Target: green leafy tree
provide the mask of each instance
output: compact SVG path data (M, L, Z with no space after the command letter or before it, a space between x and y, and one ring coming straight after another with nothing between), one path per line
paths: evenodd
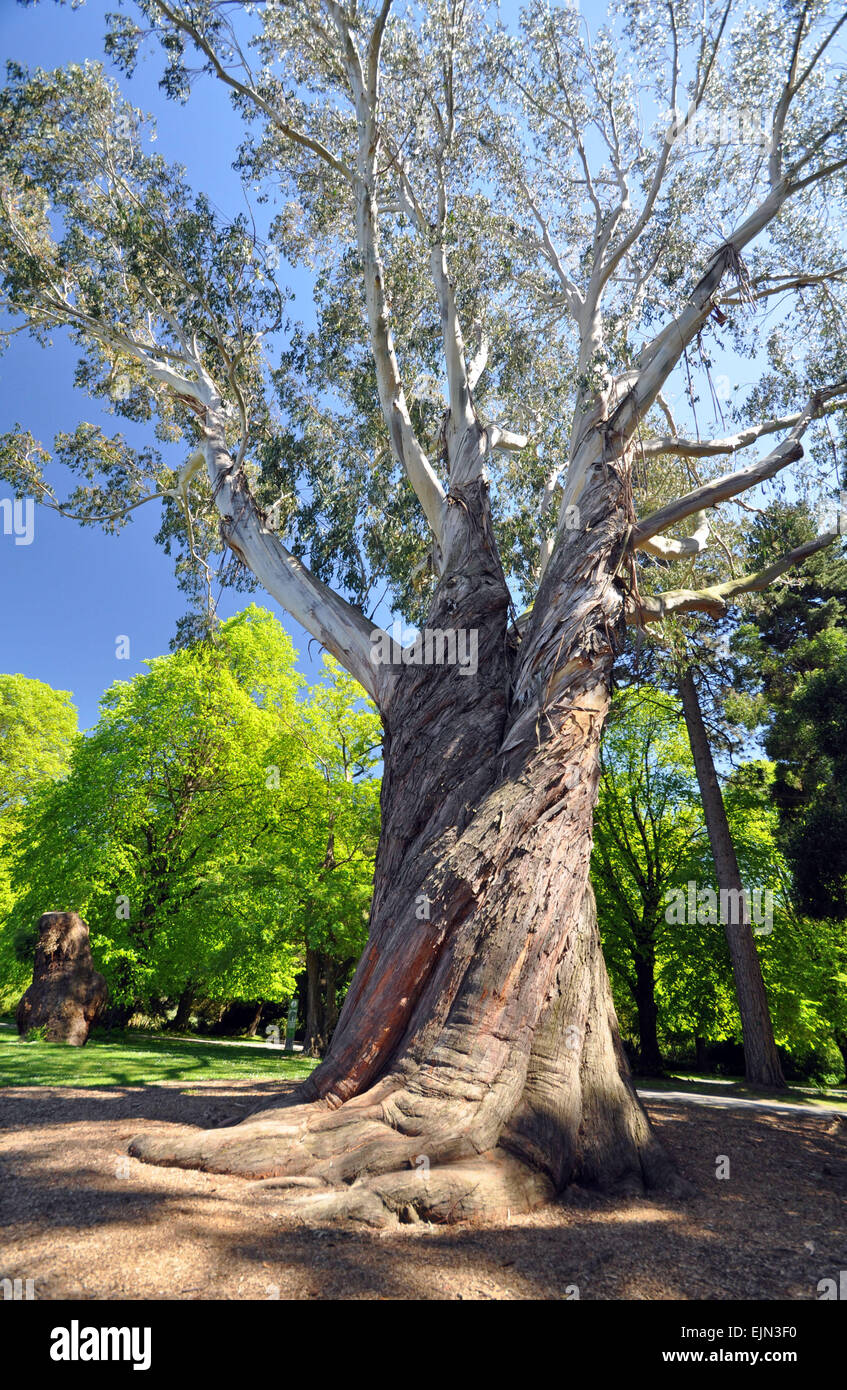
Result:
M305 1048L315 1056L324 1053L337 1023L339 1002L366 942L374 860L379 832L379 781L370 774L381 749L382 735L378 720L361 699L361 688L329 655L324 657L332 681L314 687L303 711L305 727L301 736L308 755L320 776L320 788L314 793L310 808L315 827L315 859L303 908L303 943L305 954Z
M843 554L825 552L810 558L789 582L762 596L755 613L739 633L735 644L745 663L748 717L752 723L763 723L766 749L777 765L773 793L779 808L783 847L790 863L798 905L811 916L842 920L847 914L847 558ZM815 520L804 504L773 503L754 523L749 542L755 556L766 560L787 537L798 544L814 533Z
M320 720L299 697L291 639L271 615L253 607L222 625L216 638L151 662L147 674L114 685L103 698L99 723L74 749L67 778L31 800L18 841L15 865L21 894L8 924L19 940L41 911L58 904L80 911L91 924L93 949L118 1001L127 1012L154 999L180 999L184 1010L193 998L281 1000L290 997L303 957L303 908L324 838L323 771L306 741ZM361 855L351 870L363 898L369 887L369 864ZM347 808L344 833L354 837L359 807ZM363 711L357 718L363 728L375 718ZM355 925L361 927L361 900Z
M775 792L779 776L778 765L759 759L740 767L727 781L724 794L744 883L770 890L773 896L772 923L755 928L777 1041L787 1052L795 1075L803 1069L810 1054L819 1054L815 1065L821 1078L828 1072L830 1082L838 1079L838 1051L843 1051L847 1005L843 986L847 933L844 922L817 922L804 911L795 889L791 864L785 853Z
M626 1032L638 1037L642 1069L660 1071L663 1042L677 1053L693 1045L698 1065L708 1066L708 1045L741 1039L741 1025L725 933L720 922L719 893L687 736L674 698L642 686L617 695L602 747L603 777L599 796L592 872L603 941ZM789 869L780 849L777 812L772 796L774 765L757 759L736 769L726 781L723 794L742 881L752 903L752 919L777 1038L797 1076L813 1053L823 1059L840 1043L843 1018L844 927L827 932L799 912L793 900Z
M68 692L54 690L44 683L21 675L0 675L0 816L12 815L22 809L33 789L41 783L60 777L66 769L69 755L77 733L77 714Z
M59 778L65 773L77 733L77 713L68 692L54 690L45 683L19 675L0 675L0 942L4 940L2 925L11 912L14 901L10 860L11 846L20 828L27 804L42 786ZM31 969L31 957L28 963L29 970L0 943L0 1000L10 1003L25 985Z
M622 979L635 1007L641 1070L653 1075L663 1071L658 1032L657 961L674 953L673 930L665 918L669 890L692 879L705 831L685 728L680 726L677 702L661 692L634 688L615 698L601 749L602 778L595 817L595 840L592 871L604 948L613 980Z

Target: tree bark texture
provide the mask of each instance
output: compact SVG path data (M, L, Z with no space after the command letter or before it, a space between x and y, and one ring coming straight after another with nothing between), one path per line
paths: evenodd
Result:
M582 525L556 546L522 641L509 623L509 595L494 545L485 477L452 486L439 580L428 621L429 627L477 630L478 670L471 676L455 665L402 666L381 711L385 727L382 821L369 935L326 1058L294 1096L230 1129L138 1137L129 1151L146 1160L242 1174L285 1189L300 1214L345 1214L365 1220L501 1218L549 1199L572 1182L629 1190L677 1182L631 1084L609 989L588 877L601 736L625 595L618 573L628 516L619 471L600 461L588 471L580 498ZM468 457L479 441L462 440Z

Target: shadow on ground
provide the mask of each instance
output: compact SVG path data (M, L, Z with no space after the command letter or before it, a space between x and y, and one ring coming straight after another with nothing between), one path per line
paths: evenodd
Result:
M378 1232L346 1225L303 1226L284 1217L278 1195L236 1178L143 1165L125 1155L129 1139L142 1129L184 1122L209 1126L233 1122L281 1092L276 1082L216 1082L175 1086L93 1089L11 1088L0 1093L0 1221L3 1231L0 1277L34 1278L39 1298L548 1299L606 1299L815 1299L818 1282L847 1267L847 1124L839 1117L708 1110L662 1100L648 1107L660 1137L697 1190L683 1203L646 1198L619 1200L572 1190L563 1201L497 1226L436 1227L423 1224Z

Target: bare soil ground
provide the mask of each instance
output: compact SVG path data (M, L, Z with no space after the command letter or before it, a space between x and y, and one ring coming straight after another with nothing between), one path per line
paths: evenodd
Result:
M563 1202L495 1226L404 1226L382 1232L351 1225L305 1226L281 1217L278 1198L241 1179L147 1166L125 1156L128 1142L138 1131L175 1122L212 1126L234 1122L279 1088L278 1083L218 1081L186 1088L185 1084L116 1088L19 1087L0 1090L0 1277L34 1279L38 1299L564 1299L575 1294L584 1299L816 1299L818 1281L847 1268L847 1120L838 1116L715 1110L660 1100L647 1105L661 1138L697 1191L689 1200L615 1199L573 1190ZM729 1178L715 1177L720 1154L729 1158Z

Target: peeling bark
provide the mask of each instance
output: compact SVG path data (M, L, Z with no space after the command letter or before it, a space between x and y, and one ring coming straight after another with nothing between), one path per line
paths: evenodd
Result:
M348 993L328 1056L296 1093L232 1129L135 1139L130 1152L151 1162L182 1164L284 1182L292 1210L362 1218L452 1220L519 1210L547 1200L570 1182L632 1188L676 1181L633 1090L610 995L588 880L601 731L609 703L609 679L624 606L617 571L627 526L619 472L599 462L586 473L581 499L583 526L555 549L531 621L520 646L509 631L509 595L491 533L487 484L480 475L451 488L442 571L428 625L477 630L479 670L471 677L457 665L403 666L382 711L385 731L382 825L368 942ZM462 439L465 459L473 457L475 439Z

